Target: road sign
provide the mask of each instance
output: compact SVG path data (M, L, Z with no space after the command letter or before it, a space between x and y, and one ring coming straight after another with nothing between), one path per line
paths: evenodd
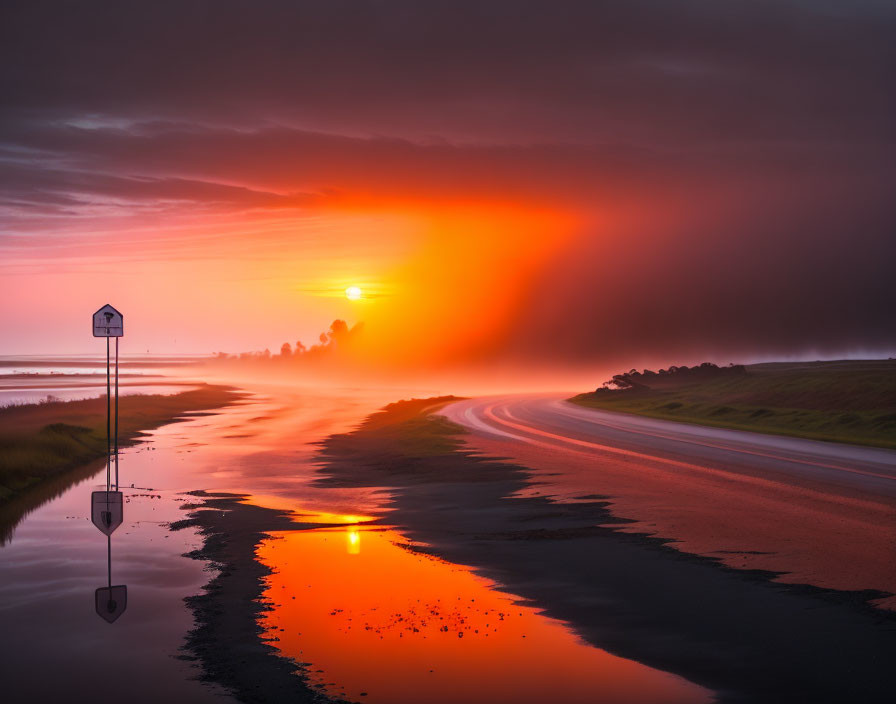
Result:
M97 614L109 623L113 623L125 610L127 606L127 585L116 585L107 587L99 588L95 590L95 606Z
M91 510L92 521L105 535L111 535L123 521L123 507L122 492L118 491L92 491Z
M107 303L93 315L93 336L98 337L123 337L123 315L112 306Z

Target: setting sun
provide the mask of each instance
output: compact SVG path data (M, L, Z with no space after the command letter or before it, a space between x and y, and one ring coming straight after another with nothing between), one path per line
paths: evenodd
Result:
M345 289L345 294L348 299L354 301L362 299L362 291L360 287L356 286L351 286Z

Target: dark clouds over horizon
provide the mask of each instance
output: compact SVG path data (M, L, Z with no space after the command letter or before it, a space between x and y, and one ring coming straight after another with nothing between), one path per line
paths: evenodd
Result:
M571 249L557 255L536 278L508 345L518 355L581 360L599 350L619 361L646 347L669 357L684 356L896 349L896 275L896 49L896 6L886 2L334 2L4 3L0 23L0 223L14 240L47 233L47 217L77 220L101 204L124 211L180 203L197 210L302 209L347 199L487 200L541 204L594 215ZM6 256L17 246L10 239L0 243Z

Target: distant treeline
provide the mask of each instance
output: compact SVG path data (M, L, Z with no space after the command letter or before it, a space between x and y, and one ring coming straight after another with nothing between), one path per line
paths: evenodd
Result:
M743 375L747 373L746 368L742 365L729 364L723 367L708 362L690 367L686 366L671 366L667 369L661 369L657 372L647 369L640 372L635 368L628 372L615 375L595 391L648 389L668 381L680 382L701 381L721 376L736 375Z
M279 353L272 353L269 348L262 351L246 352L235 354L220 352L214 355L214 360L232 362L280 363L309 362L332 357L339 352L349 350L361 332L363 324L359 323L350 328L345 321L336 319L331 325L328 331L319 335L319 343L307 347L300 340L294 343L285 342L281 345Z

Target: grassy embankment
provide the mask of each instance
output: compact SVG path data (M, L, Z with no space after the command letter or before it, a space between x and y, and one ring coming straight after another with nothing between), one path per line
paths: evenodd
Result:
M601 390L572 397L571 401L583 406L705 425L839 442L896 448L896 359L826 362L753 364L739 370L720 368L714 372L691 374L639 375L633 378L634 388Z
M107 448L106 433L106 401L104 397L77 401L33 404L0 408L0 503L8 501L32 487L74 468L105 456ZM175 420L184 413L212 409L226 405L239 396L229 387L204 385L199 388L172 395L122 395L119 404L119 445L127 445L145 431Z

